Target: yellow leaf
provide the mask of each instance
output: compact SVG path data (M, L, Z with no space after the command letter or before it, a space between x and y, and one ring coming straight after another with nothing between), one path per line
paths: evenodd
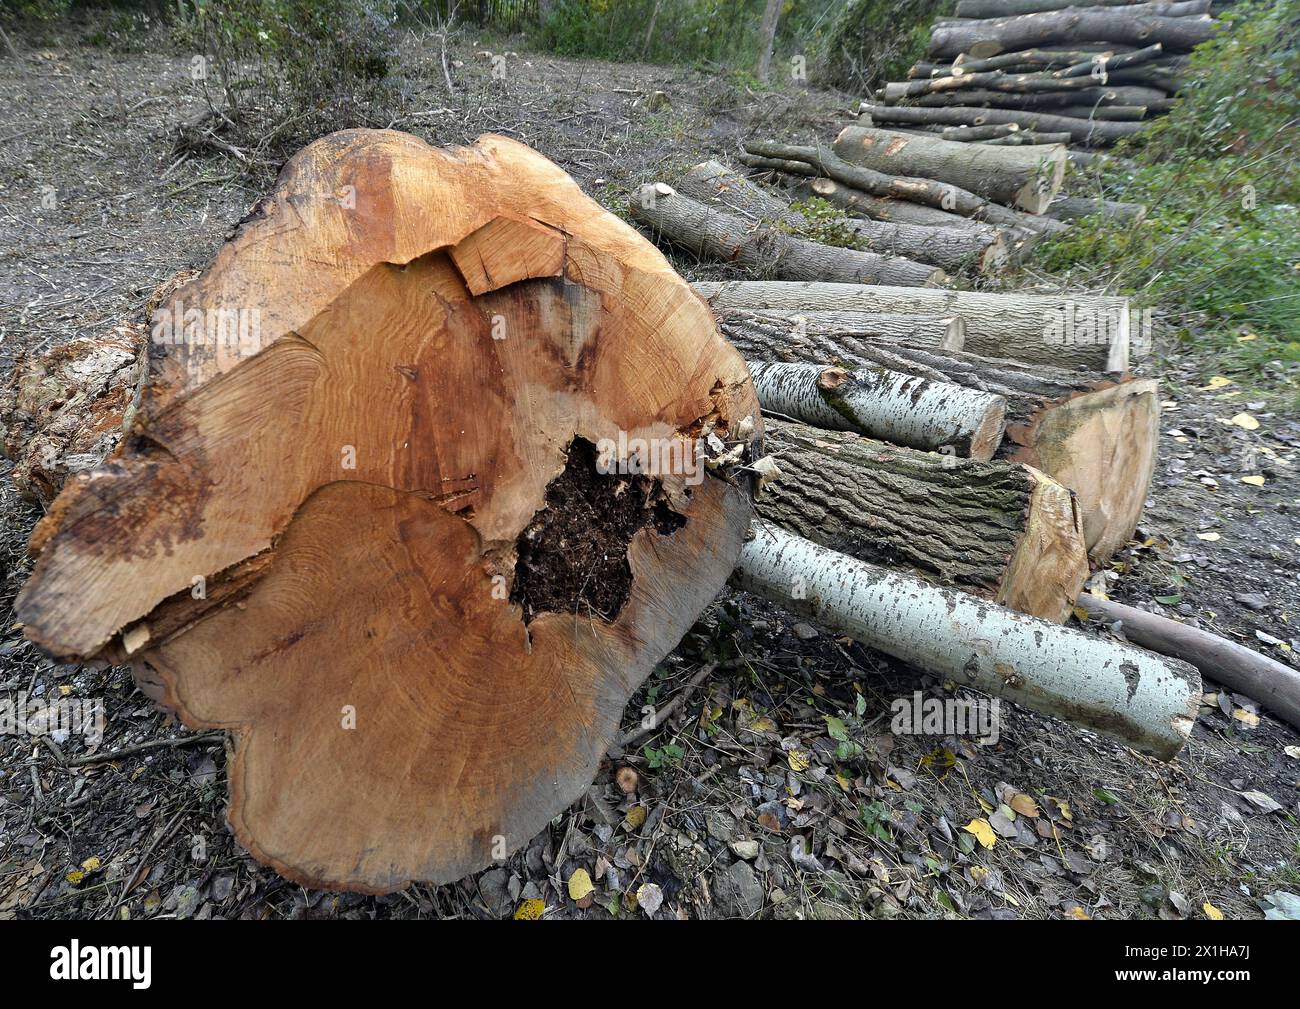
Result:
M570 898L575 901L579 901L594 891L594 886L586 869L580 867L571 876L568 881L567 887Z
M1074 606L1072 609L1073 615L1081 622L1088 620L1088 612L1085 607Z
M844 792L849 792L852 786L852 782L848 777L841 773L835 775L835 781Z
M69 685L64 684L59 686L59 690L61 695L66 697L72 693L73 687Z
M1202 388L1206 390L1213 390L1226 387L1233 384L1232 380L1226 377L1217 375L1210 378L1209 382Z
M808 769L811 763L811 758L807 752L798 750L790 750L787 756L788 763L791 769L798 773Z
M92 856L83 861L81 867L85 872L90 873L96 871L100 868L101 864L100 858L96 856Z
M1262 487L1265 485L1265 477L1262 475L1250 475L1242 478L1242 482L1253 486Z
M973 820L962 829L975 836L978 842L986 849L991 849L996 843L997 838L990 824L986 819L979 818Z
M1233 711L1232 717L1245 725L1253 728L1258 727L1260 719L1258 715L1243 708L1238 708Z
M1215 532L1209 532L1205 533L1197 533L1196 535L1198 539L1209 542L1215 542L1220 540L1221 538L1220 534Z
M646 822L648 811L645 806L637 805L629 809L625 817L624 824L630 830L637 830Z
M68 882L75 885L80 883L86 878L86 873L81 870L77 869L68 871L65 877Z
M1224 920L1224 914L1216 907L1208 901L1203 903L1203 910L1209 920Z
M539 899L528 899L521 902L513 916L513 920L539 920L542 916L545 906L544 900Z
M1258 339L1257 335L1253 333L1247 333L1238 336L1237 338L1238 342L1249 342Z
M754 719L747 727L750 731L757 732L774 732L777 728L776 723L769 717L765 716L761 716Z
M1243 412L1232 417L1230 422L1235 425L1247 430L1257 430L1260 426L1260 422L1249 413Z
M1040 816L1040 811L1035 801L1029 796L1023 793L1017 793L1012 798L1009 804L1018 814L1032 818L1036 818Z
M1092 920L1088 914L1080 907L1076 905L1070 908L1069 913L1070 917L1076 920Z

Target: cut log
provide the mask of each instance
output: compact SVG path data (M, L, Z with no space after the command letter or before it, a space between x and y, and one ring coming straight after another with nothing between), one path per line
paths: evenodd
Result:
M1071 7L1084 6L1077 0L959 0L954 13L959 17L974 19L988 19L1059 10ZM1087 7L1117 7L1132 6L1141 0L1088 0Z
M1161 57L1164 53L1163 46L1159 43L1126 53L1104 53L1096 54L1053 72L1053 76L1061 78L1086 77L1096 78L1103 86L1109 73L1143 64Z
M1097 198L1061 196L1057 198L1048 209L1047 215L1060 220L1069 221L1095 216L1120 224L1139 224L1145 219L1147 211L1145 205L1136 203L1115 201Z
M1148 118L1148 108L1144 106L1111 105L1081 106L1069 105L1054 110L1054 114L1077 118L1116 122L1137 122Z
M1035 214L1041 214L1055 197L1063 181L1067 160L1065 146L1032 147L1012 150L991 149L924 136L908 136L892 131L850 125L841 131L833 145L834 152L846 161L886 173L936 179L954 184L991 200Z
M791 311L839 310L963 316L967 325L967 350L989 356L1111 372L1127 372L1129 353L1129 306L1126 297L1004 294L950 290L935 291L867 285L736 281L695 283L694 289L708 300L716 312L739 308Z
M819 544L868 562L903 567L939 584L950 585L1054 623L1067 620L1089 570L1079 516L1070 491L1032 468L1018 464L979 462L901 448L854 435L768 419L764 444L782 473L760 496L756 506L760 516Z
M1017 124L995 124L976 127L959 126L955 127L941 127L940 134L943 139L958 142L969 142L987 140L1006 136L1018 132L1020 128Z
M943 351L961 351L965 344L966 328L964 319L959 316L900 314L855 311L777 311L730 309L718 313L724 334L733 342L751 341L758 346L786 346L793 343L805 348L808 353L818 350L820 355L812 357L768 357L767 360L804 360L813 363L842 363L837 351L851 353L863 347L927 349Z
M1147 611L1084 593L1077 600L1091 618L1111 624L1118 622L1125 638L1147 649L1177 658L1196 666L1202 675L1252 699L1295 728L1300 728L1300 672L1248 647L1211 633Z
M996 108L863 106L867 124L882 123L937 124L946 125L975 125L1016 123L1023 129L1045 132L1068 132L1074 142L1088 146L1106 146L1132 135L1142 128L1140 123L1108 122L1073 118L1038 112Z
M655 186L644 186L630 197L629 205L634 218L665 239L700 256L738 264L764 275L791 280L815 280L924 286L941 286L948 278L940 268L899 257L889 257L870 252L827 245L789 235L783 231L700 203L661 183Z
M129 661L142 688L190 726L231 730L229 821L236 837L258 860L306 886L388 893L417 880L452 881L520 847L585 790L616 733L627 697L683 634L730 574L751 514L748 488L733 469L638 468L642 441L687 461L707 431L742 459L762 427L747 370L700 302L645 239L582 194L563 171L519 143L495 136L447 152L395 131L350 130L323 138L289 160L273 192L198 279L179 290L153 319L149 376L128 439L104 466L72 478L32 536L38 563L16 604L28 637L55 655Z
M907 107L936 108L998 108L1054 114L1056 109L1075 104L1104 105L1145 105L1162 108L1161 103L1169 103L1165 91L1156 88L1133 85L1109 84L1105 86L1092 86L1076 92L1019 94L979 88L941 92L908 99ZM942 124L915 124L921 129L943 129Z
M858 339L829 331L812 335L777 324L758 325L736 319L725 309L722 331L748 359L858 368L871 365L999 395L1006 401L1006 434L997 457L1035 467L1076 493L1085 541L1094 564L1103 564L1130 539L1139 521L1154 472L1158 444L1159 392L1156 380L1134 379L994 359L968 353Z
M981 89L1023 94L1052 93L1074 93L1098 86L1099 82L1087 77L1074 76L1065 78L1046 73L1013 73L998 70L981 73L974 73L887 84L880 93L886 105L926 95L949 92L961 94L969 90Z
M986 56L1050 44L1085 42L1115 42L1144 47L1159 42L1170 52L1187 52L1212 36L1216 24L1207 16L1167 17L1138 12L1161 5L1141 4L1127 10L1088 8L1037 13L1005 18L969 21L934 28L928 48L928 55L935 60L955 57L964 52L974 52L979 45L979 55Z
M1000 396L873 366L849 370L817 364L749 361L749 367L762 410L831 430L850 431L904 446L987 461L1000 446L1005 425L1006 401Z
M982 144L998 146L1021 146L1051 144L1067 144L1072 140L1069 133L1039 133L1031 131L1023 131L1018 133L999 138L978 142Z
M936 586L906 574L888 571L813 543L765 521L756 520L753 539L744 545L734 580L737 585L903 661L1024 706L1083 725L1164 760L1172 759L1189 738L1199 707L1201 680L1195 668L1181 661L1017 613L956 590Z
M938 76L972 74L996 70L1011 72L1009 68L1027 67L1037 70L1062 69L1086 62L1100 56L1121 55L1126 50L1130 52L1139 51L1126 47L1102 43L1090 48L1082 46L1072 49L1046 48L1015 51L985 58L972 58L965 54L958 55L950 64L931 64L938 68Z
M1004 265L1008 257L1007 248L1000 234L990 229L979 233L965 228L940 229L846 218L818 221L823 228L837 228L857 236L868 251L887 256L897 256L940 267L949 272L968 270L981 273L992 271ZM687 173L678 189L683 193L709 206L716 206L746 219L778 224L804 234L812 226L803 213L722 164L712 160L696 166Z
M746 141L746 152L766 158L803 161L817 169L819 174L872 195L888 199L907 200L1000 226L1019 227L1021 218L1031 219L1035 216L999 205L960 187L931 179L893 176L846 161L832 150L825 147L809 147L764 141Z

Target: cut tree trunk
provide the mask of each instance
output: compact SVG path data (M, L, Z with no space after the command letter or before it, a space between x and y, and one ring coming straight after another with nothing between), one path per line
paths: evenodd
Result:
M756 323L733 315L734 308L723 311L723 332L748 359L855 367L874 366L999 395L1006 401L1006 433L997 457L1035 467L1076 493L1087 548L1094 564L1103 564L1130 539L1140 519L1154 471L1158 442L1159 392L1156 380L1119 377L994 359L959 351L894 344L824 331L812 335L776 320Z
M1165 17L1140 12L1146 8L1160 5L1133 5L1131 10L1087 8L1036 13L1006 18L969 21L934 28L927 53L934 60L955 57L965 51L977 56L987 56L1050 44L1085 42L1115 42L1145 47L1158 42L1169 52L1187 52L1211 37L1215 26L1208 16L1192 17Z
M906 135L891 131L850 125L841 131L833 145L834 152L846 161L886 173L936 179L954 184L991 200L1038 215L1052 202L1061 187L1067 162L1065 146L1054 146L1007 150L993 149L948 141L938 137Z
M1069 105L1054 110L1055 114L1076 118L1098 120L1112 122L1137 122L1148 118L1148 110L1146 106L1108 105L1086 106Z
M1140 224L1145 218L1148 209L1143 204L1124 202L1096 198L1059 196L1048 209L1047 215L1060 220L1070 221L1098 215L1104 219L1119 224Z
M900 314L854 311L779 311L729 309L718 312L723 333L734 343L750 341L757 346L787 346L796 344L811 353L816 349L822 353L813 357L766 357L767 360L804 360L813 363L843 363L836 353L851 353L867 347L946 351L961 351L965 344L966 326L961 316ZM869 363L863 357L859 364Z
M1020 128L1017 124L997 124L977 127L956 126L939 128L942 139L958 142L969 142L989 140L1006 136L1018 132Z
M873 366L849 370L819 364L749 361L749 368L762 410L831 430L852 431L898 445L987 461L1001 444L1005 423L1006 401L997 395Z
M967 349L983 355L1100 371L1127 372L1129 355L1129 306L1126 297L1004 294L950 290L930 290L845 284L736 281L695 283L694 289L708 300L716 312L739 308L791 311L838 310L963 316L967 326Z
M1110 84L1103 86L1095 84L1078 92L1020 94L982 89L957 90L925 95L908 100L907 107L934 108L997 108L1055 114L1056 109L1077 104L1100 105L1137 105L1158 106L1160 102L1168 103L1166 93L1160 89L1135 85ZM926 129L944 129L940 123L920 126Z
M1074 142L1088 146L1106 146L1132 135L1142 128L1141 123L1109 122L1072 118L1042 112L995 108L864 106L862 110L868 123L890 123L964 125L1015 123L1025 129L1044 132L1068 132Z
M417 880L452 881L518 848L584 792L617 732L625 701L712 599L732 569L752 513L746 482L717 469L636 471L640 441L686 450L709 431L742 460L762 426L744 361L720 336L708 312L657 251L534 151L500 136L444 152L396 131L351 130L327 136L290 159L272 193L199 278L178 291L152 320L149 376L128 437L107 464L71 479L31 538L37 566L15 605L28 637L55 655L131 662L139 685L191 727L231 730L229 824L255 858L308 887L388 893Z
M757 500L760 516L821 545L872 563L903 567L939 584L950 585L1054 623L1066 621L1089 572L1080 519L1070 491L1032 468L1018 464L979 462L901 448L854 435L768 419L764 445L781 472Z
M744 545L734 580L739 587L769 599L896 658L1030 708L1088 726L1127 745L1169 761L1187 741L1199 709L1201 680L1194 666L1012 611L962 592L933 585L907 574L889 571L819 545L762 520L754 522L754 538Z
M1067 144L1072 141L1069 133L1039 133L1031 131L1023 131L1018 133L999 138L977 142L985 145L1002 146L1026 146L1050 144Z
M1008 257L1006 246L999 233L991 230L978 232L962 228L939 229L845 218L818 221L818 227L847 231L865 243L867 250L881 255L898 256L940 267L949 272L968 270L981 273L992 271L1004 265ZM812 227L804 214L731 169L714 160L696 166L687 173L678 187L679 191L710 206L717 206L746 219L776 224L805 233Z
M1070 7L1086 6L1093 7L1124 7L1133 5L1140 0L1090 0L1085 4L1075 0L959 0L955 10L955 15L962 18L979 19L997 18L1064 9Z
M654 186L644 186L630 197L629 205L634 218L674 244L705 257L738 264L758 273L790 280L815 280L929 287L942 285L948 278L942 269L899 257L887 257L875 253L827 245L789 235L783 231L700 203L661 183Z

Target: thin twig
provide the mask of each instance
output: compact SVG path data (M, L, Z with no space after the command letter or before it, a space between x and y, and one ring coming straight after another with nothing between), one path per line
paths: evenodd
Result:
M154 749L199 745L225 740L225 734L220 732L201 735L149 741L121 748L117 750L74 758L66 761L66 766L74 767L112 761Z
M701 682L713 673L718 663L707 663L693 676L676 696L654 714L651 725L643 726L624 734L618 741L619 748L625 749L651 734L664 724L667 720L684 702Z

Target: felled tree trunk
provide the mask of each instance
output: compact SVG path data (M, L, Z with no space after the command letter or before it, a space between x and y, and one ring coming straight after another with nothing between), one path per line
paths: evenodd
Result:
M734 343L770 348L798 346L818 355L810 358L784 357L767 357L768 360L803 360L839 363L840 355L851 355L871 347L903 352L915 349L958 351L965 346L966 329L964 320L959 316L901 314L854 311L772 311L739 308L720 310L718 316L723 333Z
M1016 207L1032 214L1040 214L1050 203L1061 187L1067 161L1065 147L1036 147L1024 150L1002 150L962 144L930 136L903 135L892 131L850 125L842 130L834 142L833 151L847 161L882 171L944 180L1005 205Z
M1094 85L1075 92L1014 93L977 88L928 94L908 100L907 107L932 108L997 108L1059 115L1057 109L1078 104L1099 105L1144 105L1150 107L1164 108L1169 102L1164 91L1148 86L1109 84L1104 86ZM942 124L911 124L919 128L938 130L944 128ZM1020 125L1012 123L999 125Z
M1033 468L1011 463L987 463L910 450L845 433L822 430L800 424L768 420L764 448L775 460L782 475L759 497L757 509L764 518L824 546L868 562L908 568L940 584L951 585L1055 623L1065 622L1089 571L1079 516L1069 491Z
M722 339L706 309L648 242L585 196L561 170L514 140L485 136L474 147L441 151L401 132L356 130L326 136L290 160L274 191L198 279L179 290L153 319L148 381L126 441L105 465L71 480L32 535L37 567L16 603L27 636L55 655L130 661L141 686L188 725L232 732L229 820L236 837L260 861L304 885L386 893L416 880L454 880L518 848L584 791L613 740L628 696L683 634L730 574L751 515L750 492L725 462L698 470L690 447L710 432L739 464L762 425L743 359ZM637 472L640 444L668 451L669 464Z
M1068 132L1074 142L1088 146L1106 146L1132 135L1141 129L1141 124L1087 120L1033 111L996 108L886 106L864 105L862 110L869 124L907 123L912 124L971 125L1015 123L1024 129L1045 132Z
M1001 237L996 231L977 232L962 228L939 229L845 218L817 222L824 228L836 228L854 235L864 243L867 250L883 255L898 256L937 266L951 272L966 270L983 273L999 268L1007 261L1007 249ZM745 219L772 223L805 232L811 224L803 214L738 173L715 161L695 165L683 179L678 190L707 205L720 207Z
M975 19L988 19L1059 10L1071 7L1128 7L1134 5L1135 0L1087 0L1086 4L1074 0L959 0L955 10L956 17ZM1194 13L1204 13L1209 10L1209 3L1204 0L1194 3L1190 2L1177 4L1178 7L1195 8ZM1166 3L1166 7L1176 5Z
M1065 221L1075 220L1098 215L1117 224L1140 224L1145 218L1147 210L1144 204L1122 202L1096 198L1063 196L1056 199L1048 209L1047 215Z
M1215 24L1207 17L1161 17L1144 10L1161 6L1142 4L1127 10L1078 9L1044 12L997 19L977 20L937 26L932 33L927 55L933 59L952 58L966 51L979 57L1044 45L1081 42L1113 42L1144 46L1159 42L1169 52L1187 52L1211 36Z
M961 315L967 322L967 350L989 356L1111 372L1125 372L1129 362L1129 306L1126 297L1004 294L950 290L931 290L864 285L735 281L695 283L694 288L718 311L741 308L789 311L830 310Z
M904 446L982 460L989 460L1002 442L1006 404L1001 396L874 366L849 371L820 364L749 361L749 367L762 409L828 429L852 431Z
M1194 667L1123 643L1086 634L997 606L962 592L931 585L911 575L886 570L821 546L761 520L739 559L734 583L894 657L1038 711L1066 718L1166 760L1173 758L1189 738L1199 707L1201 680Z
M828 245L791 236L782 230L704 205L662 184L647 186L632 195L630 206L633 217L676 245L706 257L739 264L759 273L791 280L814 280L923 286L940 286L948 278L942 269L902 258Z
M1156 380L1111 376L994 359L955 350L891 344L827 332L812 335L775 324L735 324L724 313L723 332L747 358L856 368L870 365L998 395L1006 401L1006 430L997 458L1032 466L1076 493L1086 545L1094 564L1103 564L1130 539L1140 519L1154 470L1158 446L1159 390Z

